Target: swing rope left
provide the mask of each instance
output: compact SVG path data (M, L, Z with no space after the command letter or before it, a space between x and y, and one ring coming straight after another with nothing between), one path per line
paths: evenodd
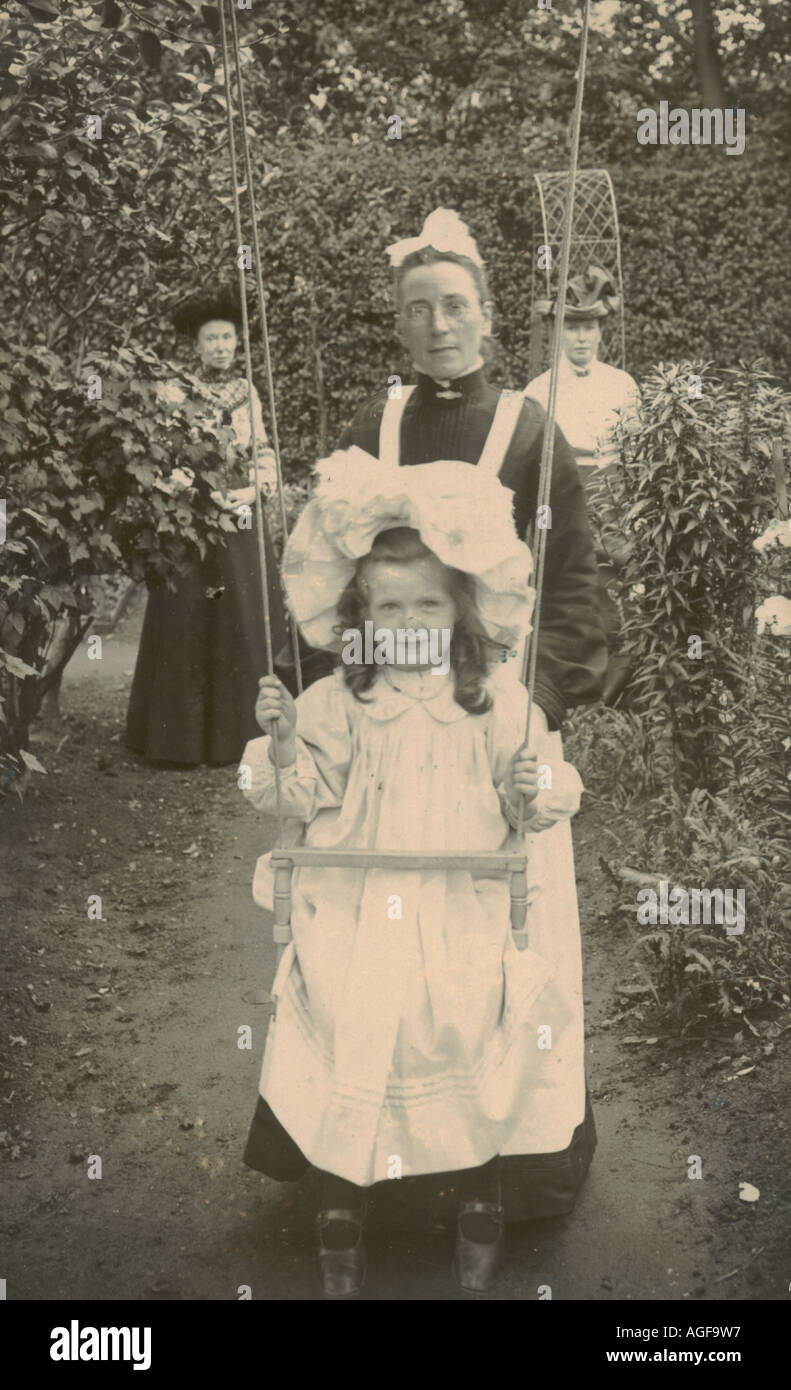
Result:
M255 278L276 470L278 503L284 544L287 534L287 525L272 365L252 169L246 126L246 112L239 51L237 20L233 0L219 0L220 29L232 191L232 199L236 242L240 308L247 384L251 447L254 466L256 531L263 610L267 669L269 675L274 674L274 662L268 568L264 532L259 452L257 445L245 266L242 251L243 246L239 183L231 83L231 69L226 5L229 14L237 92L241 147L244 164L251 236L252 261ZM277 726L272 728L278 841L282 842L284 826ZM298 693L303 689L297 625L293 614L288 614Z

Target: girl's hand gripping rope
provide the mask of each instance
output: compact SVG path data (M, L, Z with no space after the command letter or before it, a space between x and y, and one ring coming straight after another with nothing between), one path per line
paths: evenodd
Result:
M524 819L529 819L532 813L533 806L538 794L538 755L531 752L525 743L512 758L505 776L504 784L509 805L515 816L518 816L521 804L521 798L524 798Z
M259 692L255 708L255 716L260 728L266 733L272 733L276 728L278 741L278 763L282 768L291 764L296 760L295 733L297 714L294 700L277 676L265 676L259 680ZM270 759L274 750L270 746Z

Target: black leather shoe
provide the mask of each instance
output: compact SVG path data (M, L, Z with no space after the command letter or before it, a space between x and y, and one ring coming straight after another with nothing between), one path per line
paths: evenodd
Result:
M363 1239L365 1212L359 1209L355 1210L332 1209L319 1212L317 1219L319 1243L319 1261L322 1286L325 1297L332 1298L347 1297L359 1293L365 1281L367 1254ZM338 1249L329 1248L325 1243L324 1237L329 1223L341 1222L356 1226L358 1233L354 1246Z
M462 1204L457 1223L457 1232L453 1268L454 1276L461 1287L476 1292L485 1292L492 1288L502 1263L504 1251L504 1210L501 1204L481 1201L471 1201ZM488 1217L497 1231L496 1238L490 1242L473 1241L464 1234L464 1218L474 1214Z

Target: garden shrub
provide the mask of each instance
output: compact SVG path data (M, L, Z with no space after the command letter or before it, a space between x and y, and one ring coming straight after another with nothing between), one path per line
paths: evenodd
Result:
M621 909L633 940L632 952L639 952L661 1010L673 1024L684 1030L711 1017L723 1020L738 1018L747 1009L765 1011L788 1004L791 993L791 956L787 925L791 906L791 849L786 838L773 838L734 800L698 791L684 807L670 794L659 815L645 817L643 850L650 855L651 870L666 880L671 904L667 922L635 929L638 904L637 893ZM694 921L694 913L672 908L674 885L688 892L699 889L733 893L731 905L741 897L744 910L743 931L731 935L723 923ZM658 863L656 830L661 822L663 862Z
M745 701L756 644L755 611L761 594L761 562L753 543L776 511L775 480L769 464L769 444L782 428L791 400L755 364L717 373L707 364L691 362L657 367L645 381L640 419L625 419L617 426L622 465L607 486L617 513L608 530L625 533L632 547L619 579L626 644L636 661L630 696L636 711L663 711L672 732L678 789L684 793L699 786L718 793L734 778L734 759L723 724L730 705Z
M202 419L199 407L189 401L169 413L154 401L155 382L173 373L151 353L128 349L87 362L93 381L101 381L101 398L89 401L70 384L62 362L48 350L34 347L22 352L0 348L0 403L5 439L6 532L0 574L0 783L4 789L19 779L23 766L39 768L27 747L28 730L43 697L90 628L97 603L96 576L121 570L138 581L166 582L236 524L210 500L232 431L212 428ZM58 664L41 678L56 618L70 618L69 638ZM196 485L180 489L169 481L173 467L191 468Z

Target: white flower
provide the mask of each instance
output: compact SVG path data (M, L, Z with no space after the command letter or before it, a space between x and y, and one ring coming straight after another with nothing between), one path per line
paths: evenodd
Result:
M192 486L194 482L194 472L188 468L184 469L174 468L168 478L155 478L154 485L159 490L171 496Z
M179 468L174 468L170 476L170 481L179 485L183 488L188 488L193 485L195 476L194 472L188 468L183 469Z
M173 496L177 490L171 483L169 479L155 478L154 481L153 486L168 495Z
M156 391L157 397L162 403L174 405L182 404L186 400L186 395L177 382L173 381L161 382L157 384Z
M755 549L761 552L777 543L783 548L791 548L791 519L774 518L766 529L753 543Z
M767 629L775 635L784 636L791 636L791 599L778 595L774 595L764 601L755 611L755 616L757 620L757 631L759 635Z
M467 228L454 210L437 208L426 219L419 237L406 239L392 244L386 250L393 268L399 267L407 257L417 251L430 248L438 252L450 252L466 257L479 267L483 265L478 249Z

